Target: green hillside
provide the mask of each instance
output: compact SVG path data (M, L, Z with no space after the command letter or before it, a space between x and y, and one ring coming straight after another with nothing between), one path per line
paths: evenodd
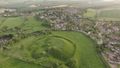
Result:
M88 37L82 33L69 31L52 31L48 28L41 25L45 21L39 21L37 20L33 17L26 17L26 19L22 17L9 17L11 18L6 18L0 19L0 23L2 23L0 27L1 31L1 35L8 34L12 34L16 37L14 37L14 41L12 41L6 46L6 49L2 50L1 48L0 53L0 68L107 68L107 66L103 60L102 59L96 48L96 43ZM5 19L5 21L3 21L1 20Z

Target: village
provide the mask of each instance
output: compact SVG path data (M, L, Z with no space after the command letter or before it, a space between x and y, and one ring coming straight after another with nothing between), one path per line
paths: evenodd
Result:
M82 32L89 36L96 41L97 41L97 44L99 44L99 48L100 48L102 54L106 57L107 57L108 62L112 64L120 64L120 32L119 34L120 30L120 23L119 23L120 21L112 21L96 20L92 20L83 16L83 13L85 13L85 11L69 9L61 8L63 9L51 9L46 11L42 13L40 13L38 14L38 18L41 20L46 20L50 22L50 25L53 30L58 30L73 31Z
M80 10L82 9L76 8L78 9L70 8L51 8L53 9L49 9L39 12L34 12L30 13L28 12L27 14L22 12L18 14L16 10L17 9L0 9L0 15L5 17L14 16L12 17L16 16L20 16L31 15L35 16L36 19L43 21L47 21L47 23L45 25L49 26L51 30L69 31L74 31L81 32L87 35L97 42L98 45L99 43L99 46L97 46L99 49L101 54L106 57L108 62L112 64L120 64L120 21L111 21L97 20L93 20L90 18L85 17L84 14L85 12L86 14L86 10L84 9ZM10 36L0 36L0 44L2 44L9 43L6 41L9 41L12 36L8 35ZM7 37L9 38L6 38ZM1 46L3 45L0 45Z

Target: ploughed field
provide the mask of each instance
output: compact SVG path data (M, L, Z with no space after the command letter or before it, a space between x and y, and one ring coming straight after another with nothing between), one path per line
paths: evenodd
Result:
M12 34L14 37L14 42L12 41L10 41L10 43L4 46L7 47L3 49L1 46L0 50L0 68L107 68L107 66L103 60L102 59L96 48L96 43L87 36L83 34L78 32L66 31L56 31L46 30L50 28L48 28L41 25L41 24L45 22L41 21L38 21L32 17L27 17L26 19L22 17L10 17L6 18L0 18L0 34L1 36L5 34Z

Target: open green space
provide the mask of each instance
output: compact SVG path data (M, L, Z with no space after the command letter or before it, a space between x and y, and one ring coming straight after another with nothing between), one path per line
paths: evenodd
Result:
M84 17L91 18L91 19L95 19L96 15L96 10L92 9L87 9L85 13L84 12Z
M110 9L106 10L101 10L99 14L99 18L103 20L112 21L120 21L120 9Z
M112 8L114 9L98 9L100 10L92 9L87 9L84 14L83 16L86 18L88 18L92 20L95 20L97 16L97 19L101 20L110 21L120 21L120 9L116 9Z
M7 18L4 22L0 27L1 28L7 25L7 29L12 29L10 28L18 27L21 29L25 30L24 33L33 33L31 35L27 34L28 36L24 38L17 39L17 41L11 43L6 47L8 48L2 51L0 51L0 68L108 68L104 61L102 59L96 48L96 43L84 34L78 32L66 31L49 31L52 32L47 34L46 32L42 34L36 35L32 32L44 30L48 29L40 24L45 23L41 21L37 21L34 17L26 17L26 21L23 17L10 17L12 18ZM20 37L16 37L14 38L18 38ZM6 33L8 33L7 31ZM10 34L10 31L9 32Z

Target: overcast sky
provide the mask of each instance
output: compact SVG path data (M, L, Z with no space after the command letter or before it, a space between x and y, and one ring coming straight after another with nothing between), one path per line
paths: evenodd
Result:
M0 1L4 1L4 2L10 1L13 2L14 1L20 2L20 1L44 1L44 0L0 0ZM46 0L46 1L90 1L90 0ZM101 1L118 1L118 0L101 0ZM100 0L91 0L91 1L100 1ZM120 1L120 0L119 1Z
M0 0L0 4L6 4L19 2L29 1L27 2L32 1L82 1L95 2L101 2L99 1L104 2L120 2L120 0Z

